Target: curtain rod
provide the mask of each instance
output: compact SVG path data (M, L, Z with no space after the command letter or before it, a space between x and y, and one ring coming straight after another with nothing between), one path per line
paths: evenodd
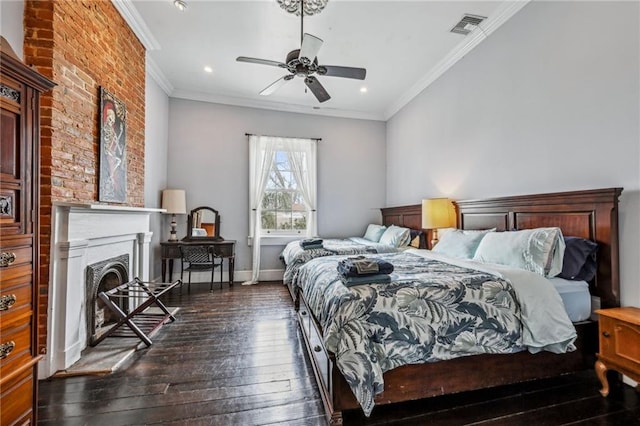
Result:
M276 137L282 137L284 136L280 136L262 135L258 135L249 133L245 133L245 136L259 136ZM305 138L308 139L319 141L322 141L322 138ZM288 138L292 138L294 137L290 137ZM301 137L297 137L295 138L299 138Z

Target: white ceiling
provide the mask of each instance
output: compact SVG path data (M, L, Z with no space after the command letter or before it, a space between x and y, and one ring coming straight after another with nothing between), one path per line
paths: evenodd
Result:
M170 96L245 106L347 117L386 120L489 34L524 6L527 1L402 1L330 0L322 13L304 18L304 31L325 40L317 56L320 64L349 66L367 68L365 81L325 76L317 77L332 97L321 105L310 91L306 94L303 80L297 77L269 96L258 96L261 90L289 72L276 67L236 62L236 56L247 56L283 62L288 52L300 47L300 18L281 9L275 0L207 0L185 0L189 7L182 13L173 4L173 0L111 0L147 48L148 70ZM449 31L465 13L489 17L467 37ZM213 73L205 73L204 66L211 66ZM361 87L367 87L367 93L361 93Z

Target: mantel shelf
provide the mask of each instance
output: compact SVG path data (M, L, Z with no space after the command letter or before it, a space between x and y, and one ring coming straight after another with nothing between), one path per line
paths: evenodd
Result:
M102 204L79 203L65 202L53 202L54 207L68 208L71 210L81 210L104 211L131 213L165 213L167 209L155 208L138 207L126 206L122 206Z

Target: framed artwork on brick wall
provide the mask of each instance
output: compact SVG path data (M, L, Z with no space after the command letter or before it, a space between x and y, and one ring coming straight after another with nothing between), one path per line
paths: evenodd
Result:
M100 115L99 119L100 143L99 201L125 203L127 195L127 172L126 149L126 106L107 90L100 87Z

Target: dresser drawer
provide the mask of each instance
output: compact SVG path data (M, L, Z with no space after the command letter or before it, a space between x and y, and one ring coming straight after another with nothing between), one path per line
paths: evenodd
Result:
M313 364L315 373L319 377L325 392L326 393L331 391L331 374L332 368L331 360L324 348L322 336L315 323L310 310L306 304L304 299L300 298L300 306L298 316L300 323L304 333L307 337Z
M0 289L0 327L10 326L14 322L20 321L31 314L33 308L32 303L32 288L30 280L17 285ZM5 334L3 332L0 337Z
M298 312L298 319L302 329L304 330L304 333L308 336L309 334L311 317L310 319L310 312L306 305L302 302Z
M1 396L0 425L18 425L31 424L33 415L32 411L34 386L33 380L34 368L29 368L14 378L2 383L1 390Z
M5 271L9 270L13 267L16 267L22 265L31 265L33 258L33 251L30 245L15 246L5 243L0 245L0 253L10 254L14 259L9 266L2 267L3 275L5 274ZM31 243L30 239L28 242Z
M21 324L16 324L15 326L5 327L2 328L0 340L0 347L4 348L5 357L0 360L0 377L4 377L29 362L33 357L31 344L32 342L32 333L31 318L30 316Z
M317 367L319 371L318 372L325 388L329 393L331 389L330 374L331 370L330 365L330 360L327 353L325 352L320 333L317 330L313 321L310 325L309 342L311 347L311 351L314 359L314 363Z

